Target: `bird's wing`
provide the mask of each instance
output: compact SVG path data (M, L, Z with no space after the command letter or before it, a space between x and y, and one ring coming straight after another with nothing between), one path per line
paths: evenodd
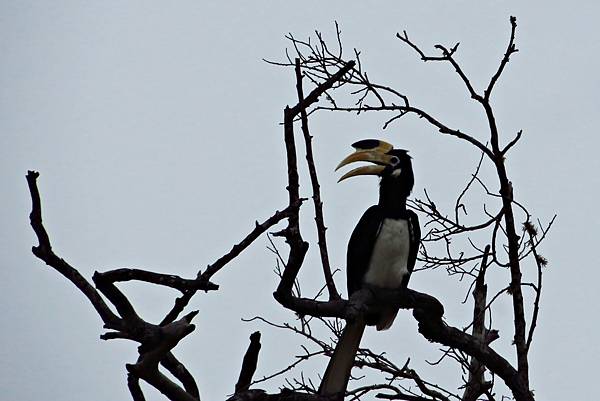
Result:
M375 241L383 219L381 209L378 205L374 205L365 212L359 221L352 234L348 244L347 255L347 284L349 296L360 288L362 284L363 277L368 268Z
M410 240L409 253L408 257L407 266L409 273L403 281L403 287L407 286L409 277L413 270L416 263L419 248L421 239L421 233L418 216L413 210L407 210L410 235Z

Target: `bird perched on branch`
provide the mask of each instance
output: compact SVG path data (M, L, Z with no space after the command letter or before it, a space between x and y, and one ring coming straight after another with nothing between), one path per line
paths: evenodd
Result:
M420 229L417 215L406 207L406 202L414 184L414 178L411 159L406 150L393 148L391 144L376 139L367 139L354 143L355 152L344 159L335 170L351 163L363 161L374 164L358 167L344 174L338 182L358 175L376 175L380 177L379 200L378 204L368 208L359 221L350 238L347 251L347 284L349 296L366 285L375 288L397 289L406 287L415 264L420 241ZM397 307L384 307L375 314L361 317L347 323L329 363L320 386L319 394L328 396L336 394L342 397L348 382L356 353L366 325L375 325L378 331L388 329L392 324L398 311Z

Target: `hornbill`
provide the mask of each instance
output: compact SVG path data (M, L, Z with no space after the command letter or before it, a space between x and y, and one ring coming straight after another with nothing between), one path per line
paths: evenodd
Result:
M367 139L354 143L355 152L344 159L335 170L351 163L361 161L371 162L375 164L356 168L343 175L338 182L354 176L363 175L380 175L379 202L366 210L353 232L349 241L347 251L347 284L349 297L365 284L374 289L381 288L391 289L406 288L415 263L420 241L420 229L417 215L406 207L406 202L414 184L414 178L411 159L406 150L393 148L391 144L376 139ZM387 329L392 325L399 308L384 306L374 314L370 314L347 322L323 377L319 391L320 395L343 397L358 348L366 325L375 325L378 331Z

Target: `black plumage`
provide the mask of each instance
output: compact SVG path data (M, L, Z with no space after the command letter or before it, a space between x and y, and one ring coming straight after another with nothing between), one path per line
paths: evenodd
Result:
M414 185L414 178L411 159L406 150L396 149L391 145L382 141L369 139L357 142L352 146L357 150L341 162L338 168L357 161L365 161L375 164L356 168L343 175L340 180L359 175L377 175L381 177L378 204L368 208L359 221L350 238L347 251L347 284L349 297L366 283L375 287L396 288L406 288L416 261L420 240L420 228L417 215L406 207L406 201ZM318 393L327 396L341 393L346 388L359 344L366 325L376 325L378 330L384 330L390 327L398 311L396 307L384 307L374 315L366 316L347 323L326 370Z
M347 253L347 287L349 296L361 288L363 282L363 278L367 270L378 234L385 218L394 218L389 215L384 208L379 205L375 205L367 209L359 221L352 234L348 244ZM420 240L420 229L418 217L412 210L405 210L406 220L407 218L410 231L410 248L407 265L409 273L413 271L416 261ZM410 276L410 274L403 277L402 287L406 289Z

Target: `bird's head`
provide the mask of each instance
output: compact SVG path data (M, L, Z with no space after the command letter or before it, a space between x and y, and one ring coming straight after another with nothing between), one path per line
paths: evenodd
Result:
M362 166L353 169L343 175L338 181L339 182L351 177L362 175L376 175L381 177L381 186L392 186L397 188L401 188L401 192L407 196L411 191L414 184L414 178L411 160L407 150L401 149L395 149L390 143L375 139L367 139L356 142L352 145L356 150L339 163L336 170L351 163L362 161L373 163L373 165Z

